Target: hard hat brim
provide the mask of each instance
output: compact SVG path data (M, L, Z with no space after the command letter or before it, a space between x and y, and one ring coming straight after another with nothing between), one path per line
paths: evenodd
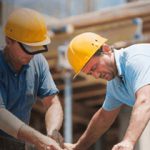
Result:
M51 43L51 41L48 35L47 35L45 39L46 40L44 40L40 42L31 43L25 42L20 42L22 43L29 46L40 46L47 45Z
M80 71L74 75L73 78L74 80L76 78L81 71Z

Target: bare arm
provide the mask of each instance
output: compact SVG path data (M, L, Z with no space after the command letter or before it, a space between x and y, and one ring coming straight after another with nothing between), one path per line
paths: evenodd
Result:
M38 150L52 149L57 150L62 150L56 142L57 141L55 141L51 138L46 136L35 130L29 126L27 125L23 125L20 129L18 133L18 138L28 142L34 144Z
M48 136L51 137L56 140L57 144L58 142L60 146L63 147L63 142L64 142L62 137L58 131L59 131L62 125L63 119L63 111L60 103L58 97L54 95L55 96L49 96L45 98L44 97L43 103L45 107L47 110L45 117L45 118L47 133Z
M143 87L136 92L136 101L134 106L133 109L131 116L130 122L124 137L123 141L114 146L112 150L133 150L136 143L146 126L148 122L150 119L150 85L148 85Z
M58 150L62 150L61 149L57 143L52 139L46 136L45 136L24 123L10 112L6 109L4 108L0 108L0 129L1 129L12 136L19 139L26 141L35 145L38 149L45 150L45 148L53 148Z
M19 130L25 123L23 122L19 119L6 109L4 108L0 108L0 129L1 129L5 132L14 137L17 138L17 137Z
M57 96L49 96L45 98L44 97L43 103L47 110L46 112L45 119L46 124L47 134L49 134L54 130L59 130L61 128L63 119L63 111L61 105Z
M75 145L74 149L76 150L80 150L84 149L84 150L88 148L90 146L95 142L96 142L99 137L110 127L116 118L120 110L120 108L118 108L112 111L107 111L102 108L98 110L92 118L86 130L78 141Z

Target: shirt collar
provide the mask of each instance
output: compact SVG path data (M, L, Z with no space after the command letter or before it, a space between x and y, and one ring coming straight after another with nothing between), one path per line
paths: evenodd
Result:
M120 78L123 74L122 61L122 56L123 52L121 48L121 50L118 50L114 49L114 54L117 68L118 72L118 76L120 76Z

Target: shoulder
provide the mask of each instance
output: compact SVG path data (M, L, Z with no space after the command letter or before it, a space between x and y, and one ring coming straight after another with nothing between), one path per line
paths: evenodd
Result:
M38 55L34 55L33 59L31 60L29 64L31 67L29 68L33 68L32 69L37 71L35 72L37 72L41 73L46 71L47 72L51 71L50 70L48 63L45 57L41 54L36 54Z
M147 67L148 66L149 68L150 63L149 58L150 60L150 44L137 44L130 46L124 49L124 55L126 62L125 60L126 71L129 70L129 71L134 70L138 69L137 70ZM147 63L147 66L146 65Z
M34 55L33 59L31 60L30 64L33 64L37 66L43 66L48 65L46 58L41 54L36 54L38 55Z
M150 44L135 44L133 45L128 47L124 49L126 51L124 51L126 55L128 60L132 60L133 58L133 57L137 59L137 58L142 57L148 57L146 56L150 57Z
M46 60L46 58L41 54L36 54L38 55L34 55L33 60L38 62L42 62Z

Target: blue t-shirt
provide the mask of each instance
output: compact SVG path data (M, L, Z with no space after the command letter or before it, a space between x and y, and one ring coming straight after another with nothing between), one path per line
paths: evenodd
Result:
M135 94L137 90L146 85L150 84L150 44L136 44L131 46L124 49L118 51L114 49L114 54L117 67L118 71L118 76L116 77L112 80L107 82L107 90L105 100L103 106L102 106L104 109L109 111L114 109L117 108L123 104L130 105L128 106L133 106L135 102Z
M8 110L24 122L28 124L29 122L32 105L36 102L37 98L37 96L41 98L58 93L58 89L56 87L51 75L48 64L46 60L43 55L39 54L35 55L34 56L31 60L28 65L23 66L23 67L19 73L15 73L12 68L6 61L4 58L3 53L4 52L0 51L0 108L5 108ZM2 132L1 130L0 134L0 136Z

